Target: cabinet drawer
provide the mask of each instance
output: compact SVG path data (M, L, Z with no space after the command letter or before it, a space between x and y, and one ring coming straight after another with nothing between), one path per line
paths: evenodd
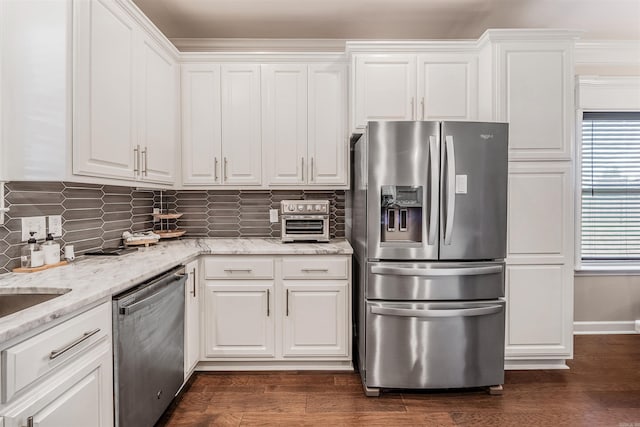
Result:
M3 398L3 402L7 401L14 395L35 381L71 359L105 337L110 336L111 326L111 304L107 302L3 351L2 355L4 371L3 376L6 382L6 392Z
M347 279L349 270L349 259L346 257L335 257L319 256L315 257L288 258L283 260L283 279Z
M274 265L273 258L267 257L239 256L233 257L213 257L205 259L204 263L205 267L205 277L208 279L272 279L274 276Z

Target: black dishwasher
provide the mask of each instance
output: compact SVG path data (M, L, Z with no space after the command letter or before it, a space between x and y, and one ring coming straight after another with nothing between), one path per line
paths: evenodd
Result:
M114 388L115 420L117 427L138 427L153 426L171 402L183 383L184 333L184 286L186 279L183 267L176 267L129 290L113 298Z

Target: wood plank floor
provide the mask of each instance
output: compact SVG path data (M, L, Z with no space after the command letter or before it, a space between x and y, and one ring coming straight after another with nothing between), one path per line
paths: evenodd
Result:
M192 379L188 387L162 417L158 426L281 426L347 426L351 425L384 426L595 426L640 427L640 335L575 336L575 359L569 362L570 370L506 371L504 395L490 397L484 390L423 392L416 393L386 392L379 398L364 397L358 375L354 373L302 372L277 372L197 373Z

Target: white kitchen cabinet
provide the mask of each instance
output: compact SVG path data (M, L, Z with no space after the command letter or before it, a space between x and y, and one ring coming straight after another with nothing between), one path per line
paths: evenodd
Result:
M517 362L524 360L526 365L518 367L528 367L526 361L536 360L549 365L564 365L564 360L572 357L572 339L573 305L571 300L573 294L572 283L573 267L560 264L524 265L508 265L506 273L506 296L507 300L506 321L506 343L505 356L507 365L511 364L518 368Z
M198 259L185 265L185 269L187 276L187 280L185 286L185 296L184 349L184 370L185 380L188 378L200 358L200 295L202 288L199 286L201 282Z
M181 69L182 95L182 169L184 185L221 185L222 139L221 92L220 64L206 64L182 64Z
M75 54L75 72L73 96L73 174L168 184L174 184L178 141L177 126L177 83L176 60L147 34L127 11L115 2L106 0L74 2L75 14L74 19L77 34L74 38Z
M175 62L162 48L149 37L145 37L142 44L141 60L142 60L139 88L142 92L140 96L141 100L138 116L138 139L140 147L140 178L145 181L172 184L176 178L176 159L178 155L178 135L177 131L178 107L178 81L177 66Z
M207 281L205 285L205 347L204 352L206 357L275 357L274 347L275 325L274 321L273 304L274 285L272 281Z
M345 110L346 106L346 67L341 64L274 64L262 66L262 102L264 161L268 185L343 186L347 184L347 150Z
M348 282L344 281L340 282L310 281L283 281L285 312L283 330L283 356L348 356L348 340L347 335L350 330L347 319L348 314L347 303Z
M233 185L260 185L262 181L262 156L260 102L260 66L256 64L222 64L221 70L222 132L222 179L224 184Z
M0 408L0 415L7 427L40 426L86 426L109 427L113 425L113 377L111 300L64 321L49 329L24 339L2 351L3 365L2 373L3 389L3 404Z
M104 0L74 2L77 35L74 39L75 48L74 111L73 154L73 170L75 174L134 180L138 176L136 163L139 157L134 151L138 142L136 132L136 89L137 85L135 60L138 54L141 34L137 31L135 21L112 1Z
M437 120L475 120L477 116L478 92L478 56L474 53L462 53L384 54L354 54L352 82L354 89L352 111L352 131L356 132L364 129L368 121Z

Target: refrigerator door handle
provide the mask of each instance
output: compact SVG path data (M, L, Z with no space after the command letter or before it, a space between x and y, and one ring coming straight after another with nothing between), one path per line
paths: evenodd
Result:
M470 267L450 268L418 268L396 267L374 266L371 267L371 274L406 276L431 277L462 276L484 275L491 274L500 273L504 270L502 265L493 265L491 266Z
M494 305L490 306L464 309L439 309L435 310L425 309L409 309L378 307L371 307L371 312L374 314L405 317L428 318L440 318L457 317L480 316L499 313L504 308L500 305Z
M434 245L437 233L438 198L439 172L438 163L439 148L436 136L429 136L429 141L430 177L430 202L429 222L427 239L428 241L428 245Z
M444 245L451 245L454 219L455 205L455 179L456 175L455 166L455 154L454 149L453 136L447 135L445 139L446 148L447 168L446 211L446 220L444 226Z

